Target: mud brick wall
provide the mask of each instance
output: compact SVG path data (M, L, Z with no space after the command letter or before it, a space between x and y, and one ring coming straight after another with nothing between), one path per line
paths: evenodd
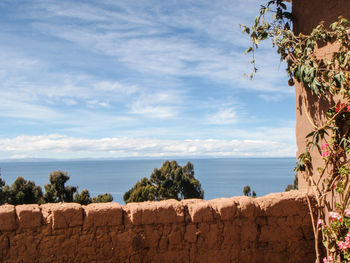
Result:
M326 26L338 20L338 16L342 16L349 20L350 20L350 0L311 0L307 1L303 0L292 0L292 11L294 19L293 25L293 29L296 34L301 33L308 34L322 21L324 21ZM336 97L333 105L330 105L320 99L309 90L305 90L300 83L296 83L295 86L296 112L296 139L298 150L296 155L297 157L304 152L306 147L305 138L313 129L307 115L309 115L312 120L316 125L321 126L326 120L326 112L330 106L333 106L337 100ZM311 152L312 160L313 174L316 181L318 177L317 168L322 167L324 163L322 158L315 147ZM337 47L331 44L327 44L327 45L320 47L317 53L318 56L331 56L333 52L337 50ZM303 174L299 173L298 178L299 186L299 190L306 190L308 186Z
M193 199L181 201L172 200L157 202L133 203L123 206L116 203L94 204L86 206L70 203L64 203L39 205L0 206L0 262L171 262L260 262L294 262L314 262L313 235L305 195L297 191L278 193L254 199L246 197L223 198L206 201Z

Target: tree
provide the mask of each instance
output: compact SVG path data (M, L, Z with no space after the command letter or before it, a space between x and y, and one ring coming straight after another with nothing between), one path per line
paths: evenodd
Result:
M18 177L15 181L11 186L11 187L6 186L4 187L6 195L6 202L10 204L16 205L23 204L39 204L44 203L42 190L40 186L36 186L34 182L25 180L23 177Z
M95 203L112 202L113 198L111 194L107 193L98 195L97 197L91 198L88 190L84 189L80 194L75 186L67 186L64 184L70 179L66 172L56 171L50 173L49 179L50 183L45 185L45 194L43 194L41 187L35 185L34 181L28 181L19 176L10 188L1 177L1 168L0 171L0 205L7 203L15 205L26 204L37 204L63 202L75 202L84 205Z
M63 171L58 170L51 173L50 174L49 178L50 184L46 184L44 187L46 192L44 196L44 198L45 202L49 202L53 203L60 202L73 202L73 196L76 191L77 191L77 187L71 186L65 186L65 184L69 179L70 178L67 174L67 172L63 172Z
M124 194L123 198L126 203L133 202L141 202L149 200L155 200L156 192L156 188L151 182L148 178L144 177L139 181L128 191Z
M250 196L251 194L251 189L249 185L247 185L243 188L243 192L244 196Z
M6 185L5 181L1 178L1 167L0 170L0 205L5 203L5 202L7 198L7 194L6 187L4 190L5 185Z
M104 194L100 194L96 197L92 198L92 203L101 203L112 202L113 200L113 198L111 194L110 193L106 193Z
M256 192L251 190L250 186L248 185L247 185L243 188L243 192L244 196L247 196L255 198L256 196Z
M296 173L294 179L293 184L288 184L285 190L286 191L294 190L298 190L298 177Z
M143 178L134 185L130 190L125 193L123 198L126 203L133 202L152 201L156 201L168 199L174 199L178 200L192 198L198 198L203 199L204 195L204 192L199 181L194 176L194 169L193 164L189 162L183 167L178 165L177 161L171 161L173 162L165 161L160 169L155 168L149 178Z
M86 205L90 204L92 200L91 200L89 192L87 189L85 189L79 194L78 190L75 194L74 197L73 202L78 203L82 205Z

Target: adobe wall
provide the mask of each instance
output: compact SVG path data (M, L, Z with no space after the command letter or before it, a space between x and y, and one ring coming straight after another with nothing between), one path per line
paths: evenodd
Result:
M94 204L86 206L71 203L38 205L0 206L0 262L171 262L238 262L242 263L249 262L286 262L301 263L314 262L313 235L305 194L297 191L278 193L254 199L246 197L223 198L207 201L191 199L179 202L174 200L158 202L134 203L122 206L116 203Z
M294 19L293 24L293 29L297 32L310 33L314 27L318 25L321 21L325 21L327 25L337 20L340 15L350 20L350 1L346 0L307 0L309 1L301 0L292 0L292 10Z
M350 20L350 0L292 0L292 10L294 19L293 26L294 33L302 33L307 34L311 32L314 27L318 25L323 20L327 26L337 20L340 15ZM305 138L313 129L307 116L306 111L310 114L308 115L317 126L321 126L325 119L326 113L330 105L323 101L319 101L319 99L308 90L304 90L298 82L295 85L296 112L296 140L298 149L297 152L297 157L304 152L306 147ZM313 169L315 177L317 179L317 167L323 167L323 161L316 148L311 152ZM330 55L335 50L333 46L327 45L328 46L321 47L318 53L319 56ZM305 190L307 186L306 182L302 174L299 174L299 189Z

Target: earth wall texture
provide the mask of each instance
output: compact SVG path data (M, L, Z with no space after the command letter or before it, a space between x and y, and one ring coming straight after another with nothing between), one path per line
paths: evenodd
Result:
M322 21L324 21L326 26L338 20L338 16L342 16L350 20L350 0L311 0L307 1L303 0L292 0L293 26L294 33L301 33L308 34ZM322 101L309 90L305 90L299 83L295 83L296 115L296 140L298 149L296 155L297 157L304 152L306 147L305 138L313 129L313 127L310 122L309 117L317 126L322 126L326 119L326 111L335 103L333 100L333 104L329 104L325 101ZM324 162L316 147L311 151L313 172L315 180L317 181L317 167L323 167ZM338 49L335 45L328 44L320 47L316 55L320 57L325 56L330 56ZM300 190L306 190L308 186L303 174L299 173L298 177L299 187ZM337 102L337 97L333 99Z
M39 205L0 206L0 262L165 262L241 262L257 262L261 263L286 262L301 263L314 262L313 233L305 193L294 191L282 193L277 193L254 199L246 197L223 198L206 201L193 199L181 201L170 200L158 202L133 203L123 206L116 203L94 204L86 206L70 203L64 203Z

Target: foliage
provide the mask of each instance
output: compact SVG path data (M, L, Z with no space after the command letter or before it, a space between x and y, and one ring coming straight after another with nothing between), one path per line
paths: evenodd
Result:
M112 202L113 200L113 198L111 194L107 193L103 194L100 194L96 197L92 198L91 202L94 203L101 203Z
M28 181L21 177L18 177L12 185L8 186L2 178L0 172L0 205L6 203L15 205L26 204L41 204L51 202L51 203L58 202L75 202L83 205L87 205L91 203L113 202L113 198L111 194L107 193L98 195L97 197L91 198L88 190L85 189L79 194L76 187L64 185L70 179L66 172L58 171L53 171L49 176L50 184L45 185L46 194L43 194L41 187L35 185L34 181Z
M194 169L193 164L189 162L183 167L178 165L177 161L171 161L173 162L165 161L160 169L155 168L149 178L143 178L134 185L130 190L125 193L123 198L126 203L133 202L152 201L156 201L168 199L174 199L178 200L192 198L199 198L203 199L204 195L204 192L199 181L194 176Z
M257 71L254 58L254 54L262 40L272 39L272 44L280 55L282 61L286 61L287 65L286 71L290 79L288 84L293 85L295 79L310 93L317 97L325 105L329 105L324 121L315 124L305 106L306 101L305 97L301 98L304 110L313 129L306 137L306 150L298 157L297 166L295 171L303 174L316 198L316 205L312 206L308 198L309 209L311 213L315 237L316 262L321 262L321 252L319 246L319 235L321 235L326 254L323 260L325 262L350 262L350 225L349 220L350 212L347 208L350 204L350 168L346 160L350 150L350 55L349 24L347 20L341 17L327 28L322 21L309 35L301 34L296 35L291 29L292 15L287 11L287 7L282 0L270 0L267 5L261 7L259 16L255 18L254 26L249 27L242 25L243 32L249 35L253 45L247 49L246 53L253 53L253 58L251 62L254 66L252 76ZM313 169L310 151L314 149L318 152L323 160L323 166ZM319 48L331 43L335 50L332 54L321 54L317 52Z
M79 195L79 192L77 191L74 196L73 202L78 203L82 205L87 205L91 203L91 200L89 192L87 189L83 189Z
M251 194L251 189L249 185L248 185L243 188L243 192L244 196L250 196Z
M298 190L298 176L296 173L293 181L293 184L286 185L288 186L286 188L285 191L295 190Z
M123 198L125 202L125 203L134 202L140 202L152 200L156 200L156 186L154 186L148 178L144 177L139 181L128 191L124 194Z
M67 174L67 172L63 172L63 171L58 170L51 173L50 174L49 179L50 183L45 185L44 187L46 192L44 196L45 203L46 202L54 203L59 202L73 202L73 196L76 191L77 191L77 187L71 186L65 186L65 184L69 179L70 178Z
M256 195L255 191L252 191L249 185L247 185L243 188L243 192L244 196L247 196L255 198L256 196Z
M5 203L5 202L7 198L7 194L5 190L4 189L6 183L5 182L1 177L1 167L0 170L0 205L4 203Z
M6 198L6 202L10 204L16 205L23 204L32 204L36 203L40 204L44 202L42 190L40 186L36 186L34 182L32 181L28 181L21 177L18 177L15 181L10 187L6 185L5 184L4 190Z

